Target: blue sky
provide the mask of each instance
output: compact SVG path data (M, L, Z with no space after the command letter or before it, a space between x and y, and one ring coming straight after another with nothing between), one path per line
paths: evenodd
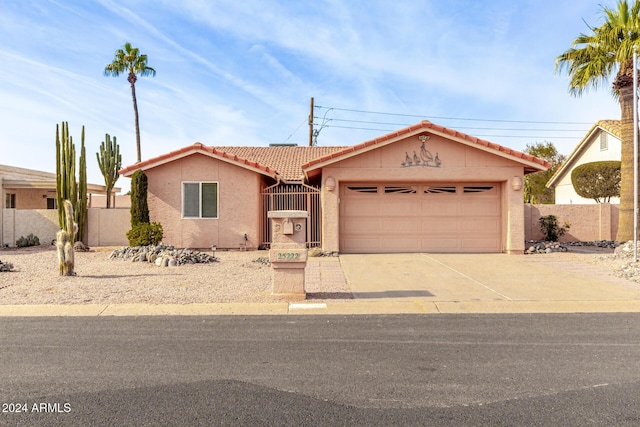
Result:
M353 145L424 119L519 150L537 142L552 141L562 154L569 154L595 120L619 118L619 105L606 87L577 98L568 95L568 76L554 74L554 61L580 33L601 22L600 4L613 5L612 0L447 0L314 0L152 0L0 0L0 163L55 172L55 125L66 120L78 147L81 127L85 126L89 182L104 183L94 156L106 132L117 137L125 166L135 163L135 137L131 96L126 77L104 77L103 68L113 60L114 52L128 40L149 57L148 65L156 69L157 76L139 78L137 85L143 160L198 142L208 145L264 145L287 142L307 145L310 96L315 98L318 127L325 117L326 121L318 136L318 145ZM128 190L128 179L121 178L116 185Z

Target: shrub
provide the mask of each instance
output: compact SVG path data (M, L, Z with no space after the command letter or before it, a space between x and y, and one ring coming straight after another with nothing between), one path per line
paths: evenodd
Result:
M163 235L163 230L160 223L155 222L153 223L141 223L135 226L130 230L126 234L129 242L129 246L133 247L138 246L156 245L161 242Z
M609 202L611 197L620 197L621 169L621 161L601 161L597 162L586 163L573 169L571 176L571 182L577 194L582 197L586 198L593 199L598 203L605 202Z
M570 228L570 224L566 222L562 227L558 225L558 221L556 215L548 215L546 216L540 217L539 222L540 228L545 240L548 241L558 241L559 238L564 235L569 228Z
M16 246L18 247L22 247L39 246L40 244L39 238L31 233L26 237L22 236L16 241Z

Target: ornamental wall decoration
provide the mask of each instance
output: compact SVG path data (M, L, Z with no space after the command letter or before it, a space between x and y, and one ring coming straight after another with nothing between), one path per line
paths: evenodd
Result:
M414 167L418 166L427 167L441 167L441 163L437 151L434 157L428 149L427 151L425 144L429 137L425 135L420 135L419 138L422 143L420 149L420 153L418 154L415 149L412 157L409 153L405 151L405 159L401 163L401 167Z

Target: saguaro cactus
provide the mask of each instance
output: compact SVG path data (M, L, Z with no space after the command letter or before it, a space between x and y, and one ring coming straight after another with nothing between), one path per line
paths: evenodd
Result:
M74 220L74 210L72 204L69 200L63 200L63 206L65 221L65 227L57 232L56 237L56 243L59 265L59 274L62 276L75 276L76 274L74 270L74 251L73 247L74 237L78 230L78 225Z
M75 219L78 225L78 233L76 241L84 241L86 231L88 214L87 209L87 188L86 165L85 134L83 125L82 129L81 144L81 149L79 161L79 175L78 188L76 193L77 197L74 207L75 211Z
M111 208L111 194L114 186L119 177L119 171L121 168L121 157L115 135L112 143L110 134L105 134L105 140L101 143L100 150L96 155L98 164L101 172L104 178L107 196L106 208Z
M73 218L78 227L77 234L72 234L69 238L72 245L77 240L83 240L86 227L87 209L86 155L84 140L85 136L84 127L82 128L81 145L81 152L79 162L79 180L76 182L76 157L75 146L69 133L67 122L63 122L60 128L56 125L56 194L60 229L68 230L67 217L64 210L63 204L66 199L71 203L74 214Z

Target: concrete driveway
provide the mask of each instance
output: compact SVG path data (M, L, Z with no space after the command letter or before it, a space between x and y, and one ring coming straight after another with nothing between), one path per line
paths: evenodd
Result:
M628 303L636 311L640 302L640 285L625 279L614 277L603 269L587 264L568 260L559 254L539 255L473 254L381 254L351 255L340 255L343 272L356 300L381 300L393 301L436 302L439 308L447 307L446 303L454 304L461 308L485 311L480 307L487 307L487 311L500 311L497 307L512 307L504 310L513 310L514 303L525 308L527 303L535 303L536 307L553 304L560 312L563 304L570 304L575 309L577 303L583 303L587 312L599 307L605 311L608 304L620 307L622 303Z

